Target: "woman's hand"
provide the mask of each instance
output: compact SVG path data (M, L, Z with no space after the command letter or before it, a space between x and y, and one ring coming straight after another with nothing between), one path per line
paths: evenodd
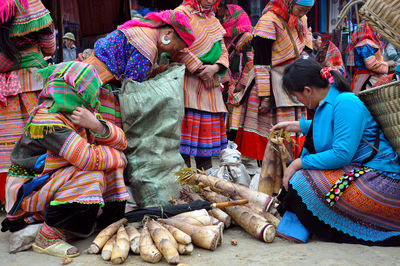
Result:
M300 121L285 121L284 122L280 122L272 127L271 130L276 131L281 130L279 129L284 129L285 131L292 132L301 133Z
M267 113L270 109L270 98L268 97L264 97L262 98L261 99L261 100L259 108L259 112L262 114L263 114Z
M387 62L389 67L393 67L392 68L397 66L397 62L392 60L388 61Z
M302 160L301 158L297 158L291 163L284 173L283 180L283 184L286 190L288 191L289 183L289 181L292 177L297 171L302 169Z
M204 65L202 66L198 69L199 73L197 76L202 79L203 82L207 89L211 89L214 88L214 75L220 70L220 66L218 64L214 64L212 65Z
M84 107L78 107L72 112L71 119L72 123L76 126L82 127L90 130L95 133L99 135L101 135L106 128L96 117L94 114Z

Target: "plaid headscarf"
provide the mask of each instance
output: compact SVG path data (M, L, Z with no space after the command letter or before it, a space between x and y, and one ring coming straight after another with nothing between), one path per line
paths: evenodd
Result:
M83 106L93 112L95 112L100 108L99 95L100 87L102 84L98 74L92 66L85 63L73 61L47 67L38 71L39 79L43 79L44 83L44 87L39 97L39 104L32 112L25 129L27 131L29 130L32 136L43 137L43 131L45 127L51 128L51 124L40 124L36 125L31 121L39 109L44 108L48 108L50 113L72 113L78 107Z
M314 0L270 0L266 6L262 13L264 14L269 11L273 12L278 16L282 18L288 23L288 27L292 29L296 29L298 33L299 39L302 41L307 35L307 30L305 26L298 17L292 15L292 10L294 5L297 4L310 7L314 5Z
M330 41L326 41L323 45L320 51L317 56L317 61L320 63L324 63L322 62L327 61L330 63L334 66L343 66L343 63L341 53L337 47Z
M187 45L189 47L195 41L195 37L191 26L188 17L184 14L178 11L168 10L163 10L165 11L149 13L142 19L134 19L127 22L122 25L118 26L118 29L123 29L137 26L142 27L146 27L155 28L160 27L167 24L173 27L177 33Z
M219 4L222 1L220 0L216 1L212 7L207 9L202 7L199 1L200 0L184 0L182 4L184 5L191 6L194 10L193 14L198 14L204 17L211 15L215 15L217 11Z
M235 37L245 32L252 32L252 25L249 17L245 11L240 6L232 4L228 4L227 7L231 17L227 20L222 23L222 25L224 28L226 32L225 37Z

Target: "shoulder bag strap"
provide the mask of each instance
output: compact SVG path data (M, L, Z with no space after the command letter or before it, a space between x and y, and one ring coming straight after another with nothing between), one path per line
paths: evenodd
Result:
M279 16L279 18L281 21L285 30L287 31L291 41L294 47L294 50L297 58L300 58L300 54L297 46L297 43L296 43L292 34L288 27L287 23L283 18Z

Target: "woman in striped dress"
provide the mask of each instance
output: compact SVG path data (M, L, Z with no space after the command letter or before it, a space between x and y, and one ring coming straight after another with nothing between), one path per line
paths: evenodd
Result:
M34 109L25 129L25 133L14 147L11 157L12 164L8 173L6 188L6 205L7 217L2 223L2 231L9 230L15 232L33 223L43 222L33 245L34 251L46 254L63 257L74 257L79 255L78 249L67 243L67 231L84 236L93 232L96 220L99 226L105 226L123 217L128 196L123 178L123 170L127 162L123 152L127 144L123 130L93 114L99 109L99 90L101 83L100 78L92 66L76 62L68 62L51 66L37 72L43 80L44 86L39 98L39 106Z
M254 37L253 41L254 59L255 85L251 92L247 103L244 108L236 140L242 155L258 160L262 160L267 142L267 138L273 125L280 121L293 120L299 120L303 115L306 116L306 107L288 95L281 85L281 80L283 71L286 66L300 56L303 51L305 46L312 47L312 36L307 27L307 21L306 14L312 7L315 1L311 0L271 0L267 5L262 16L253 30Z
M182 55L180 61L186 65L187 71L185 75L184 87L185 107L185 115L182 124L180 151L185 160L185 163L190 167L190 156L194 156L197 169L208 169L212 167L211 156L218 156L223 149L227 147L227 139L225 125L225 115L227 111L223 99L219 83L219 79L218 75L224 75L229 65L228 53L223 40L225 31L218 20L215 16L220 0L185 0L182 5L174 9L184 13L188 16L196 38L195 42L188 48L188 52Z
M29 114L37 104L37 98L43 85L36 79L36 70L46 67L47 63L42 56L51 56L55 52L56 46L56 42L53 22L51 18L50 13L39 0L5 0L0 2L0 182L1 186L0 193L0 200L3 200L3 190L6 176L10 163L10 155L13 148L23 132L23 128L29 118Z

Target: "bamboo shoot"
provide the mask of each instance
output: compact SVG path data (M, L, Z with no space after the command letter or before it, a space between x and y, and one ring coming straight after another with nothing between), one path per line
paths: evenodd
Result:
M146 262L152 263L156 263L160 261L162 257L162 255L160 252L156 247L153 242L152 238L149 232L147 225L145 224L141 232L140 240L139 241L139 245L140 255L142 259Z
M123 225L122 224L118 230L116 237L116 240L113 247L111 257L111 261L115 264L121 264L125 261L128 256L130 248L130 244L128 235Z
M127 219L125 218L120 219L120 220L113 223L101 231L93 241L88 251L88 253L95 254L99 253L100 251L108 240L117 232L121 225L123 225L127 223Z
M187 234L175 227L166 224L162 225L171 233L178 243L186 245L190 244L192 241L191 237Z
M214 250L216 249L218 243L218 239L219 235L212 230L198 226L192 225L181 220L177 219L163 219L159 220L164 224L167 224L175 227L179 229L187 234L192 237L192 242L197 246L201 247L205 249Z
M168 230L163 227L157 222L151 219L148 224L149 231L152 238L157 248L165 258L169 264L179 264L179 254L177 249L178 245L173 237Z
M140 254L139 247L140 234L139 232L133 225L129 224L125 227L125 228L128 235L129 236L130 246L131 249L134 254Z
M214 208L209 211L209 214L214 217L220 221L224 223L225 227L226 228L230 227L232 219L231 218L227 213L218 208Z
M217 191L223 191L227 193L232 196L239 195L242 199L247 199L263 208L263 210L268 210L274 201L273 197L264 193L252 190L242 185L235 184L227 180L222 179L193 172L193 170L184 169L181 171L176 173L178 176L178 181L182 184L187 184L192 185L202 183L210 186L212 190Z
M104 260L107 261L111 259L112 250L116 240L116 235L115 235L107 241L102 250L101 255Z
M191 243L187 245L179 243L178 244L178 250L179 254L184 255L189 255L193 252L194 248L192 243L191 245Z

